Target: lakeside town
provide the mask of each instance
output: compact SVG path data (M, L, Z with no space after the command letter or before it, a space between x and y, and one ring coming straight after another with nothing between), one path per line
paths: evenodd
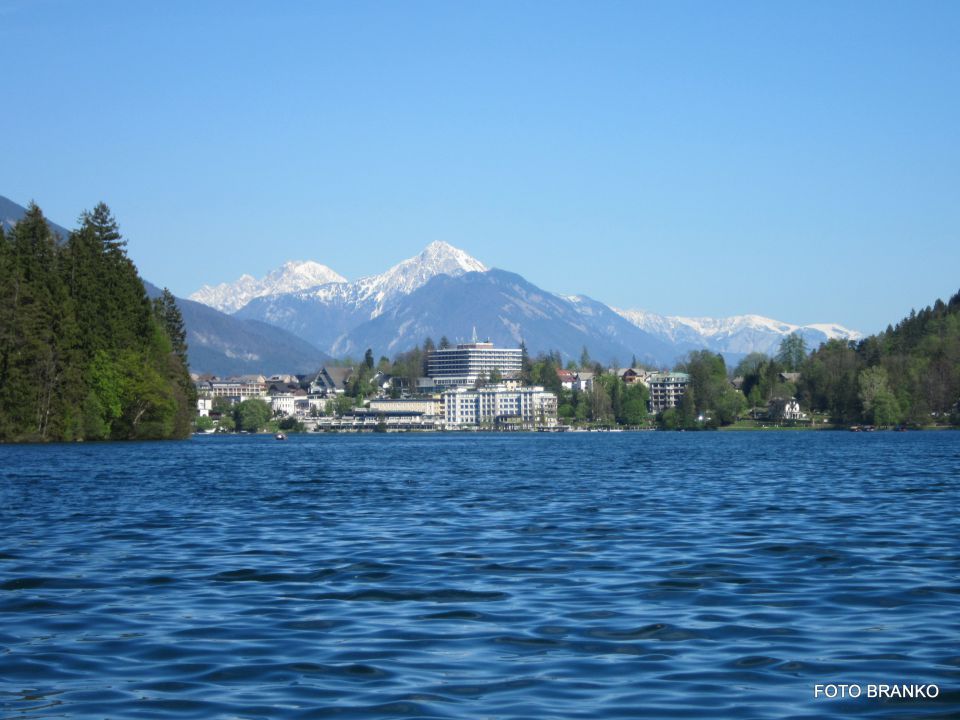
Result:
M475 341L426 349L422 366L424 374L416 378L397 375L373 366L371 352L362 366L326 365L309 375L244 375L226 378L193 375L197 394L198 432L231 431L441 431L474 430L557 432L590 429L653 429L667 415L678 412L691 385L691 373L641 367L603 368L584 357L582 366L550 367L552 389L525 381L526 358L524 348L503 348ZM777 395L751 414L751 420L802 426L813 422L794 397ZM617 422L624 413L615 413L606 389L613 386L613 400L633 394L641 399L642 407L634 411L630 423ZM743 377L730 379L730 394L745 402ZM593 405L594 412L570 413L570 399ZM797 381L799 373L780 372L777 377L786 388ZM357 391L358 381L364 373L368 395ZM698 417L700 423L713 418Z

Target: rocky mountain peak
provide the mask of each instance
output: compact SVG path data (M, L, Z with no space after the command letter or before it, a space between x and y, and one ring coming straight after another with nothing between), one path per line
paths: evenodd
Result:
M213 286L205 285L189 296L191 299L227 313L236 312L256 297L294 292L329 283L345 283L346 279L325 265L312 261L289 261L260 279L245 273L236 281Z

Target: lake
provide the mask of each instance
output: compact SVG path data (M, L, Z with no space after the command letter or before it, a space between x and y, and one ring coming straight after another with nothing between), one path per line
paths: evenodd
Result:
M949 718L960 714L960 433L743 432L704 433L309 435L278 442L268 436L203 437L172 443L0 446L0 716L32 718L638 718ZM881 685L937 686L936 698L867 697ZM861 697L823 697L824 685L856 685Z

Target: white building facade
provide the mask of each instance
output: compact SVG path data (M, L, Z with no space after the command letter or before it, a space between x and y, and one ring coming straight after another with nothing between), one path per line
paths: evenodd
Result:
M687 373L671 372L652 374L647 378L646 383L649 389L650 399L650 412L659 413L666 409L677 407L682 399L690 382L690 377Z
M525 429L555 426L557 422L557 395L538 387L522 387L503 384L476 389L460 388L448 390L442 394L443 402L444 421L447 428L456 429L481 426L486 427Z
M474 342L458 345L454 348L438 349L430 352L427 359L427 374L435 388L474 386L479 378L490 378L496 371L502 379L513 379L519 377L522 369L522 350L518 348L497 348L490 342Z
M272 411L275 415L290 416L295 414L295 404L296 398L295 394L291 392L279 393L271 395L268 398Z

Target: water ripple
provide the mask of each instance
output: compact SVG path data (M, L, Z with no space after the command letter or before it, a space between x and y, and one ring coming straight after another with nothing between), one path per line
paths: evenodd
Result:
M203 438L186 443L0 447L0 715L27 718L634 718L639 717L718 718L960 717L960 515L960 433L627 434L581 436L518 435L297 436L282 444L265 437ZM814 700L815 683L938 683L942 694L936 700Z

